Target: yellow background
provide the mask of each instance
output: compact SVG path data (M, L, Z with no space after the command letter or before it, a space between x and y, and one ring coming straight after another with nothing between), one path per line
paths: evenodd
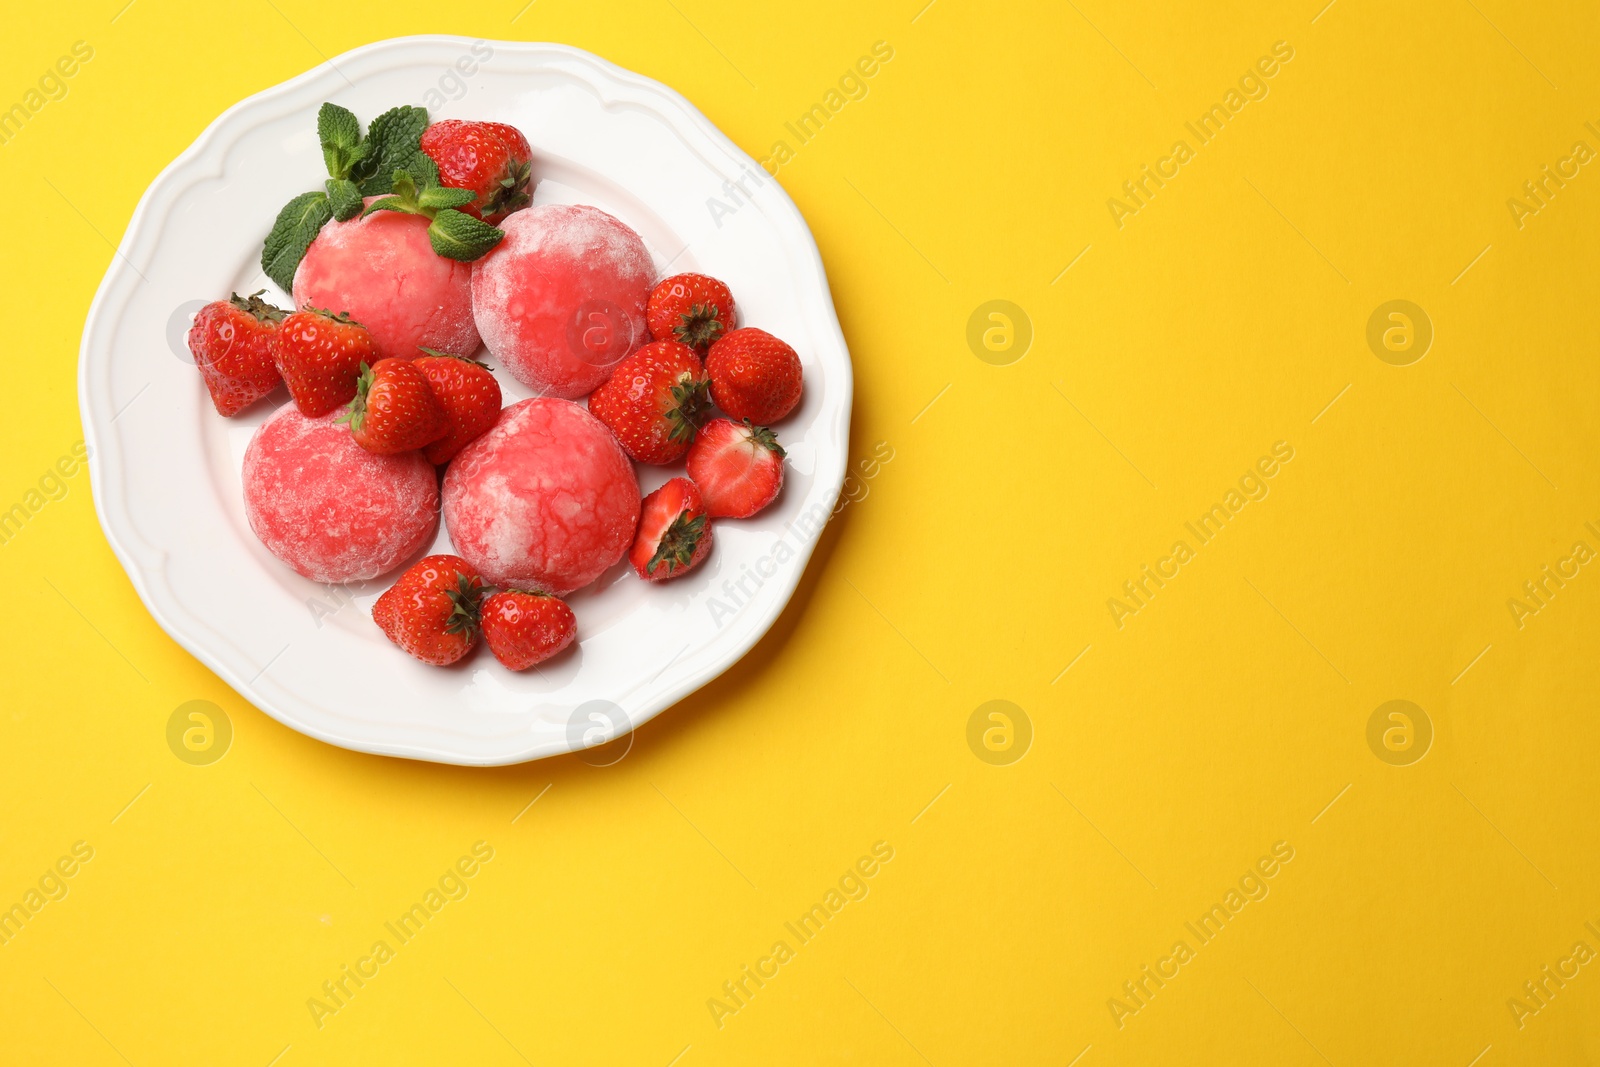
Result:
M0 903L9 905L80 839L95 855L0 954L0 1061L22 1064L937 1064L1579 1064L1600 1060L1600 966L1591 962L1521 1028L1505 1002L1600 926L1595 705L1600 579L1592 562L1519 629L1505 602L1599 526L1595 273L1600 181L1592 163L1519 228L1506 202L1600 125L1599 31L1593 5L1475 0L1191 4L827 2L782 12L718 0L407 2L11 4L0 46L0 103L19 99L79 39L95 56L0 152L6 233L0 265L8 356L0 419L0 507L10 507L77 441L76 342L91 297L143 189L218 113L238 100L374 38L420 32L570 42L676 87L758 159L880 39L895 56L779 175L819 240L857 373L852 456L894 453L826 532L789 610L743 663L639 732L632 752L606 769L570 757L486 772L349 754L297 735L248 706L164 635L143 610L100 534L85 473L0 550L4 595ZM319 1030L305 1003L480 839L496 850L470 886ZM1255 501L1120 630L1105 605L1280 439L1296 452ZM1278 40L1295 49L1269 86L1120 230L1105 202L1156 160ZM716 1025L706 1005L879 840L895 858L738 1013ZM1139 1012L1117 1023L1106 1002L1157 960L1279 840L1295 858ZM1368 316L1392 298L1415 301L1434 323L1432 350L1405 368L1382 363L1365 342ZM210 767L179 762L164 735L172 710L200 698L227 710L233 748ZM993 298L1024 308L1035 338L1022 360L995 367L967 347L968 316ZM1367 746L1367 718L1392 698L1422 707L1435 735L1419 763L1393 767ZM967 747L968 717L995 698L1023 708L1035 736L1021 761L994 767Z

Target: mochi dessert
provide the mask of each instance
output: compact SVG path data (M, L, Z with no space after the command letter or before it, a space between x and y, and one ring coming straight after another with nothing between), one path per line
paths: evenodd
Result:
M386 210L342 222L329 221L309 246L295 273L292 293L296 308L317 307L337 314L343 312L369 330L383 357L410 359L419 355L419 345L470 358L481 344L473 316L472 265L435 254L428 236L429 218Z
M583 205L540 205L514 213L501 224L507 236L491 251L473 264L472 300L477 329L490 353L522 383L544 394L573 400L586 395L605 381L615 364L649 339L646 305L655 273L651 258L639 234L603 210Z
M242 469L246 513L253 532L272 553L303 576L319 582L332 583L372 579L399 566L430 542L437 531L439 499L435 469L419 451L377 456L360 447L336 412L312 419L301 414L293 404L285 404L258 429L247 448Z
M450 464L443 485L443 514L455 549L491 584L562 595L588 585L620 559L634 539L642 501L632 465L610 431L580 405L558 398L533 398L505 408L495 426L463 449Z

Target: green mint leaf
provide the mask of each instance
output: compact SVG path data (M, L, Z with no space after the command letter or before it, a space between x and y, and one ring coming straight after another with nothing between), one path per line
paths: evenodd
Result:
M471 203L476 199L476 194L471 190L448 188L437 186L426 186L420 192L418 200L421 207L431 209L458 208Z
M359 158L358 150L361 143L361 135L359 122L354 114L346 109L331 103L324 103L318 113L318 132L328 173L332 179L346 179Z
M438 255L458 261L469 262L480 258L493 248L504 236L504 231L489 225L476 218L451 208L439 210L428 232L431 245Z
M333 211L325 192L316 191L299 195L281 209L264 243L261 260L262 270L285 292L291 291L295 272L307 249L325 223L332 217Z
M396 170L392 176L392 187L395 194L410 204L418 204L418 192L416 184L410 173L404 170Z
M349 176L356 180L364 195L380 195L391 191L393 171L407 166L420 148L420 138L428 123L426 109L409 106L401 106L390 110L372 121L368 129L366 154Z
M343 107L327 102L322 105L318 114L318 136L324 146L333 144L346 148L354 148L361 140L360 122L353 113Z
M364 208L362 212L363 217L379 211L393 211L412 214L421 214L414 205L409 203L399 196L391 195L375 200Z
M356 185L347 179L329 179L325 184L333 218L340 221L344 221L354 217L362 212L363 199Z
M359 191L365 196L382 195L392 191L392 171L387 171L362 177L357 176L359 169L352 172L352 178L357 181Z
M437 166L431 158L424 152L419 149L404 164L404 169L414 176L419 184L425 186L436 186L440 184L440 178Z
M369 128L369 137L375 142L386 147L405 148L396 154L402 156L419 147L421 137L428 124L428 116L425 108L403 105L391 109L374 119Z

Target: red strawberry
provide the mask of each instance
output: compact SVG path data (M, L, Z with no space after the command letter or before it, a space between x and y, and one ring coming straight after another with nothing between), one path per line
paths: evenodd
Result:
M217 411L224 416L232 416L272 391L281 379L272 359L269 342L287 313L261 300L262 290L245 299L234 293L229 301L213 301L198 312L188 336L188 345Z
M308 307L286 317L272 338L271 349L274 362L301 413L313 419L346 404L355 396L362 365L376 363L379 357L378 348L364 327L353 321L343 311L336 317L331 312Z
M443 554L425 557L405 571L395 585L380 596L373 607L373 619L394 644L425 663L442 666L456 662L473 649L479 636L478 611L484 589L479 573L466 561L454 555Z
M378 454L391 454L419 449L443 437L451 427L449 417L435 396L426 377L409 359L385 358L370 366L363 364L354 399L349 404L347 419L357 443L366 450Z
M415 358L413 365L422 373L449 421L448 433L423 449L427 459L438 466L449 462L462 448L494 425L501 411L502 393L499 384L488 367L480 362L424 348L426 355Z
M650 342L619 362L609 379L589 396L589 410L612 430L626 452L641 463L670 464L682 456L693 439L699 421L708 405L701 361L690 347L671 340Z
M531 149L523 135L513 127L500 123L456 120L444 120L428 126L421 138L421 148L435 163L440 173L440 184L446 187L472 190L478 194L478 200L460 209L493 224L513 212L529 205L532 198Z
M637 537L629 553L629 561L641 578L652 581L662 581L682 575L697 566L709 552L713 541L713 531L700 493L693 482L682 476L670 480L644 498Z
M495 658L511 670L519 671L551 658L572 643L576 634L575 615L565 602L548 594L510 590L492 594L482 605L481 625L484 638Z
M746 419L758 425L767 425L779 421L795 407L802 393L802 368L797 354L789 345L765 331L753 327L734 330L712 345L706 361L712 399L729 415L736 419Z
M650 294L647 306L647 321L652 337L657 340L674 339L693 348L702 356L710 345L734 327L736 309L729 288L720 281L703 274L685 273L666 278L657 284Z
M687 469L705 503L707 513L714 517L745 518L761 510L775 498L782 486L784 452L771 429L752 425L747 419L742 425L719 417L702 426L688 454Z

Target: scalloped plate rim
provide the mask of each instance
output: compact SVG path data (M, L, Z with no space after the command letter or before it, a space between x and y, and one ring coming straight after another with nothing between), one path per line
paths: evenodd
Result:
M467 766L505 766L577 750L580 746L553 740L502 753L450 751L438 745L344 734L279 707L204 638L231 644L230 638L190 612L179 595L159 581L170 554L159 545L149 544L135 523L120 476L121 460L105 443L115 440L107 410L111 400L90 390L90 373L97 340L110 338L134 293L128 277L135 269L132 255L145 240L154 241L181 193L196 181L222 174L225 154L251 125L223 141L227 128L248 113L342 75L338 67L385 53L447 45L462 48L487 39L448 35L417 35L382 40L359 47L234 103L210 123L184 151L159 172L139 200L90 306L80 346L78 375L79 407L89 453L87 461L97 519L114 553L148 612L171 638L230 685L245 700L288 727L332 745L361 752ZM542 53L580 62L601 77L672 104L690 130L705 136L740 166L759 167L688 100L673 89L579 48L552 42L487 41L495 50L534 59ZM765 610L740 621L743 636L735 650L680 681L655 691L642 712L629 720L635 729L729 669L758 643L788 606L820 537L801 542L781 595ZM830 319L828 324L849 371L848 348L837 320L820 252L801 213L775 179L772 200L761 212L784 211L803 240ZM836 447L828 470L820 453L817 480L836 501L844 481L853 386L849 373L837 384L842 400L825 435ZM657 115L682 137L688 131L663 109Z

